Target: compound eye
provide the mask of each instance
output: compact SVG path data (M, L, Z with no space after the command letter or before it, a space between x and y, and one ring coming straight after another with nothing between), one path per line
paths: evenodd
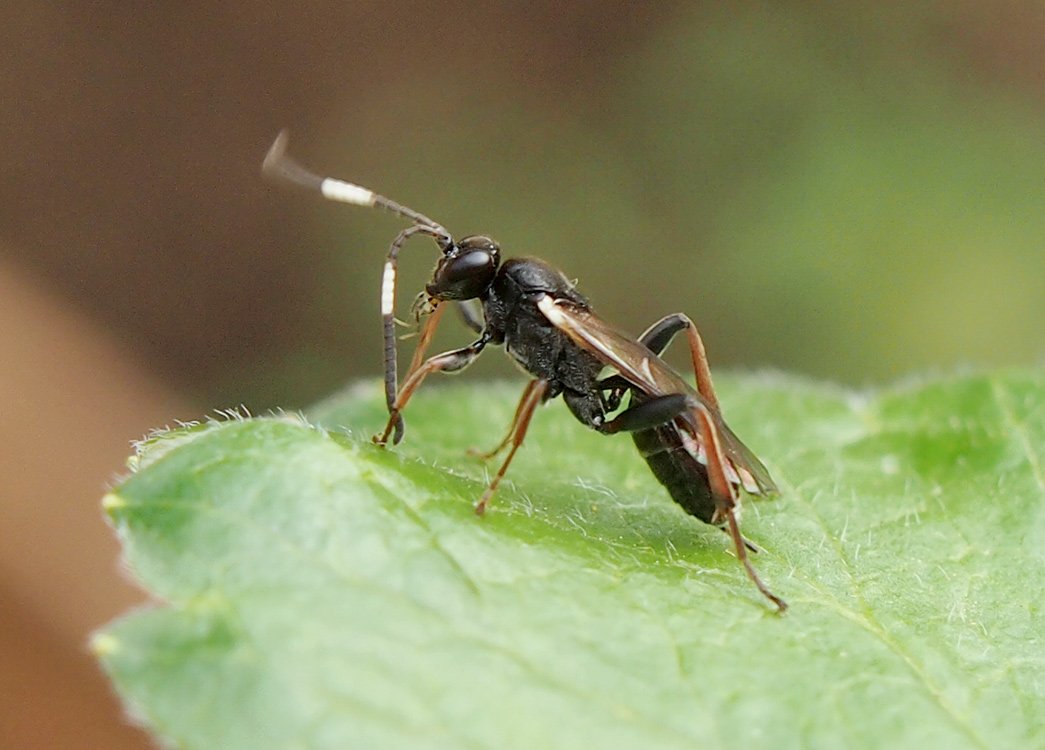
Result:
M481 250L469 252L449 260L442 269L441 279L447 284L454 285L467 284L474 279L484 279L489 277L494 265L492 256L487 252Z
M483 295L492 283L499 263L499 257L497 245L487 238L466 238L452 251L441 259L434 272L432 281L426 286L427 293L433 297L442 300L465 300L477 298Z

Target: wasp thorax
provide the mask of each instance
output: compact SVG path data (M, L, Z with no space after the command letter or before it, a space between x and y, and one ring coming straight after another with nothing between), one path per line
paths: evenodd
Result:
M451 246L437 264L431 281L426 286L426 291L431 297L441 300L465 300L479 298L488 290L494 279L499 263L499 245L487 236L469 236Z

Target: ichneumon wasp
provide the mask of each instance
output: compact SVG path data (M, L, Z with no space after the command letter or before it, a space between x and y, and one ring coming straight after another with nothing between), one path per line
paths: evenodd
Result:
M456 240L443 226L414 210L354 184L314 174L286 155L287 136L285 131L276 138L263 163L264 174L279 181L315 190L330 200L389 210L411 223L392 240L385 262L381 298L384 338L385 396L390 417L384 430L373 438L380 445L400 442L405 431L401 412L428 374L461 372L489 345L500 345L532 378L524 391L504 440L485 457L509 452L474 509L482 515L522 442L537 406L560 395L578 421L603 434L628 432L657 479L689 514L723 529L731 538L738 558L757 589L783 612L788 605L765 586L749 560L748 551L758 550L739 533L739 488L753 494L773 493L777 488L764 465L733 433L723 419L699 332L687 315L672 314L657 322L635 340L596 317L587 300L560 271L533 257L501 259L499 245L487 236L475 235ZM417 234L433 238L442 254L414 310L425 317L414 357L401 387L398 383L395 307L398 254L406 241ZM457 303L465 322L479 336L469 345L424 359L425 352L447 302ZM659 356L681 331L687 336L696 382L695 390ZM475 300L482 307L479 317L466 303Z

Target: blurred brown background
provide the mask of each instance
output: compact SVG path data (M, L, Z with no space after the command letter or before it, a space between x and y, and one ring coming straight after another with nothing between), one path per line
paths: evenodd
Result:
M140 6L100 2L57 4L8 0L0 10L0 701L0 748L147 747L145 736L128 727L84 647L89 631L142 597L117 574L117 552L97 501L128 453L128 442L150 428L243 402L255 410L302 406L349 379L379 373L378 288L383 251L399 226L395 219L269 187L258 178L259 161L279 128L291 128L291 153L316 169L360 182L435 217L456 233L489 232L512 254L540 254L576 277L605 317L636 333L662 314L683 309L700 323L715 367L774 367L862 386L921 369L1041 362L1045 341L1045 9L1037 0L922 4L746 3L522 3L253 2ZM404 299L423 282L435 254L421 243L405 252ZM501 357L480 361L475 377L513 374ZM448 325L447 342L468 338Z

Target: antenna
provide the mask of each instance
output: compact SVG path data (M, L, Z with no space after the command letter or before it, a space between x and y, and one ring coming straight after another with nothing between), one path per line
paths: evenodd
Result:
M361 186L331 177L323 177L308 170L286 153L289 135L287 130L282 130L276 138L265 157L262 167L262 173L274 181L301 187L320 193L329 200L366 207L378 207L392 212L414 223L431 230L430 234L450 238L449 232L439 224L421 213L402 205Z
M263 160L262 174L277 182L305 188L318 193L329 200L367 207L380 207L409 220L413 224L399 233L389 247L382 280L381 305L384 345L386 403L390 413L395 413L398 391L397 357L394 310L395 306L398 252L407 239L418 234L431 236L446 255L456 247L452 237L444 227L421 213L402 205L361 186L341 180L315 174L287 155L288 130L283 130L278 135ZM396 416L394 443L400 442L404 428L401 416Z

